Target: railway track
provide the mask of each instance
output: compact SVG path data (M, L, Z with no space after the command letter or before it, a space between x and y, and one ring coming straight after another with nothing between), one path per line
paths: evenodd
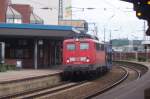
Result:
M129 73L127 78L119 85L121 86L125 86L123 85L127 84L132 81L135 80L139 79L141 77L141 73L138 69L127 67L122 66L129 72L127 73Z
M10 98L17 99L30 99L37 98L41 96L47 95L48 94L52 94L57 92L60 91L70 88L81 85L86 82L84 81L76 83L67 83L53 88L49 88L45 90L41 90L28 94L21 95L19 96L14 96Z
M121 79L123 80L119 82L119 81L107 87L102 90L98 90L100 91L96 93L85 98L86 99L93 99L97 96L98 96L103 93L112 88L113 87L118 86L116 85L120 85L117 87L121 87L125 85L126 84L127 84L132 81L138 79L143 75L145 74L145 69L147 72L147 70L145 67L144 70L142 66L141 68L131 65L133 66L129 65L131 66L127 65L122 65L121 67L125 69L126 71L127 73L128 71L128 75L125 79Z
M45 88L41 88L34 90L26 92L17 93L12 95L8 95L6 96L0 97L0 99L31 99L41 96L48 94L56 93L56 92L60 91L73 87L81 85L87 81L83 81L81 82L76 82L72 83L68 82L63 82L60 84L56 86L52 87Z
M145 66L141 64L129 62L123 61L118 61L114 62L115 64L116 65L121 65L128 68L135 69L139 72L140 72L140 76L144 75L148 70L148 67ZM117 63L116 64L116 62L117 62Z
M55 93L58 95L49 95L41 97L40 99L51 98L59 99L61 96L61 99L80 99L87 98L87 99L92 98L90 97L96 94L95 93L99 92L100 88L101 90L101 92L105 92L105 91L110 89L111 88L115 85L119 83L120 83L127 78L129 73L128 72L124 67L119 67L122 71L120 75L122 75L114 80L113 82L113 79L111 83L111 80L109 84L108 82L110 79L108 75L104 76L104 77L90 82L86 82L81 85L77 86L75 86L75 87L71 89L67 89L62 92L60 96L56 93L60 93L59 92ZM67 95L71 93L72 94L75 94L70 97L69 96L65 97L67 96L63 96L63 94ZM92 90L89 89L94 89ZM106 76L106 80L105 78ZM89 94L90 96L88 96Z
M83 90L85 86L91 86L92 84L97 82L97 80L93 81L86 82L88 81L77 82L71 83L73 82L69 83L65 83L58 86L56 86L52 88L50 87L51 88L46 88L34 90L33 91L18 93L13 95L3 96L5 97L0 97L2 99L11 99L9 98L14 99L30 99L42 97L47 95L51 96L50 95L58 93L62 91L68 90L68 89L70 90L72 88L74 91L71 91L73 93L75 91L77 92L76 90L81 89L83 88ZM108 74L110 77L111 75L110 73L110 75ZM89 90L87 89L89 88L85 89L85 90ZM117 73L115 76L118 75ZM117 71L116 69L115 71ZM105 78L104 76L103 78ZM69 97L68 99L70 99Z
M106 76L100 77L100 78L93 81L89 81L75 82L65 83L61 85L51 88L49 88L41 89L29 92L14 95L6 96L8 97L3 97L3 99L31 99L35 98L42 99L52 98L59 99L90 99L99 95L109 90L115 86L125 84L133 80L137 79L141 76L141 72L139 69L124 67L120 67L116 66L118 67L114 67L112 71L105 75Z
M127 80L127 79L129 76L129 72L127 68L120 66L118 67L122 68L125 72L125 74L117 81L109 85L108 85L105 87L101 89L97 92L93 94L86 97L84 98L86 99L90 99L99 95L105 92L118 85L122 82L126 80Z

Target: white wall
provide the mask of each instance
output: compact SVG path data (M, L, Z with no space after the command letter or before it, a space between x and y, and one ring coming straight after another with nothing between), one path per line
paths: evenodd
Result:
M57 25L58 23L58 14L59 0L30 0L32 1L28 0L12 0L12 3L26 4L30 4L34 9L35 14L42 18L44 20L44 24ZM48 10L39 9L44 7L48 7L53 9L52 10L48 9Z
M64 19L68 20L72 19L72 8L68 9L65 9L72 6L72 0L63 0L64 2L63 9L64 7L63 11L64 15L63 16Z
M12 0L12 3L28 4L30 4L34 9L35 14L36 14L44 20L44 24L46 24L57 25L58 23L58 14L59 4L59 0L30 0L32 1L28 0ZM64 19L69 20L72 18L72 9L70 8L71 9L66 9L67 7L71 7L72 3L72 0L63 0L63 9L64 7L63 12L64 15L63 16ZM51 11L50 9L48 10L39 9L44 7L48 7L53 9Z

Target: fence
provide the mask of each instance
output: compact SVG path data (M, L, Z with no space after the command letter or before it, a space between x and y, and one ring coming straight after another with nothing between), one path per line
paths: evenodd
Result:
M150 61L150 52L146 53L147 52L127 52L129 53L121 52L114 52L112 57L113 59L113 61L118 60L130 60L143 61Z

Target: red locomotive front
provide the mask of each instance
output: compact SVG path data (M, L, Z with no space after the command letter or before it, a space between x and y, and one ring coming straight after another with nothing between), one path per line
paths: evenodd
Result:
M75 38L69 39L64 40L63 45L63 58L64 72L62 73L62 77L63 79L82 78L90 79L96 77L100 76L98 75L102 75L105 73L110 69L111 65L111 52L109 52L110 50L112 48L103 43L100 43L98 39L97 39L82 37L81 38L77 37Z
M98 43L96 40L86 38L86 39L80 38L82 39L69 39L65 40L63 46L64 46L63 51L63 63L65 66L65 68L75 69L79 68L77 69L95 69L99 66L101 65L99 64L104 65L105 63L105 51L100 49L100 47L99 45L99 48L98 47L99 44ZM99 49L98 51L97 49L98 49Z

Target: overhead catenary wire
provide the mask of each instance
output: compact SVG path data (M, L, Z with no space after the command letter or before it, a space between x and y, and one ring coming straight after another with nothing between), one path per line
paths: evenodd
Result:
M41 6L41 5L44 6L48 6L46 4L33 0L29 0L35 4L37 4Z

